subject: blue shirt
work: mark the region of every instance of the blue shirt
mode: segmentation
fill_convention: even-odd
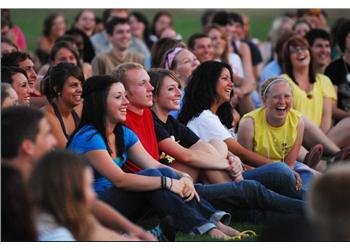
[[[274,60],[267,64],[263,69],[260,75],[260,79],[259,86],[261,86],[265,80],[266,80],[272,77],[276,77],[282,74],[282,69],[280,65],[278,63],[276,59],[274,59]]]
[[[107,150],[107,146],[103,139],[102,135],[91,125],[85,125],[75,134],[67,148],[72,151],[79,154],[83,154],[87,153],[91,151],[100,150]],[[114,159],[112,159],[116,165],[116,166],[121,168],[126,161],[127,157],[127,150],[132,146],[138,141],[138,137],[131,130],[124,126],[122,126],[125,149],[122,153],[122,157],[118,157]],[[103,176],[94,169],[94,188],[96,192],[102,192],[109,188],[113,186],[113,185],[107,178]]]

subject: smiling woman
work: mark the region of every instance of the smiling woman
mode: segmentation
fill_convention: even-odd
[[[70,136],[79,123],[82,105],[82,101],[81,97],[82,93],[82,85],[84,81],[84,77],[82,71],[78,66],[68,63],[60,63],[51,68],[42,83],[43,91],[50,103],[43,107],[46,112],[49,121],[52,128],[52,132],[58,141],[58,147],[65,148],[65,147]]]

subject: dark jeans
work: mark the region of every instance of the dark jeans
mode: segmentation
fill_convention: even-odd
[[[296,180],[292,170],[289,167],[289,166],[282,162],[275,162],[258,167],[253,170],[244,171],[243,174],[244,179],[249,180],[254,180],[259,182],[267,188],[272,190],[278,193],[289,197],[301,199],[303,198],[305,193],[305,189],[300,190],[302,191],[297,191],[296,186]]]
[[[285,196],[268,189],[257,181],[251,180],[244,180],[239,182],[231,182],[220,184],[213,184],[207,185],[199,184],[195,184],[196,190],[200,196],[208,201],[216,207],[231,213],[234,218],[235,211],[246,210],[255,210],[270,211],[278,213],[302,215],[304,212],[305,201]]]
[[[222,219],[228,223],[230,219],[230,215],[222,211],[219,211],[212,207],[210,203],[203,199],[201,199],[199,203],[195,198],[188,202],[184,201],[180,196],[170,191],[160,189],[152,191],[138,192],[126,191],[113,186],[113,187],[103,192],[98,193],[99,198],[109,204],[131,220],[135,221],[151,208],[156,212],[159,217],[164,217],[168,215],[173,216],[174,226],[176,230],[186,233],[196,233],[203,234],[216,227],[216,223]],[[136,174],[148,176],[159,176],[163,175],[177,179],[179,178],[170,168],[162,168],[160,169],[146,169],[140,171]]]

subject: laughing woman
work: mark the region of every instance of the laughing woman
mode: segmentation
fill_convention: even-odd
[[[288,83],[284,78],[271,78],[262,85],[262,98],[264,106],[245,115],[241,120],[238,131],[238,142],[248,149],[274,161],[279,161],[287,163],[291,169],[296,171],[300,176],[302,180],[302,190],[306,191],[313,176],[313,170],[307,166],[296,161],[302,143],[304,130],[304,122],[302,118],[302,114],[292,108],[292,95],[291,88]]]
[[[173,171],[152,158],[143,147],[136,135],[129,129],[123,125],[126,119],[126,113],[128,102],[123,84],[110,76],[95,76],[88,79],[85,84],[83,93],[84,101],[81,123],[73,135],[68,145],[68,149],[84,155],[94,169],[94,187],[100,198],[132,220],[137,219],[151,208],[161,217],[172,216],[175,222],[174,228],[185,233],[207,234],[213,237],[222,238],[238,234],[236,230],[222,224],[220,220],[227,218],[228,214],[214,209],[205,199],[200,199],[189,177],[184,174],[181,178]],[[144,169],[135,174],[131,173],[125,173],[121,168],[128,158]]]
[[[208,143],[202,140],[188,128],[179,122],[168,113],[173,110],[179,110],[181,96],[180,81],[173,72],[165,69],[154,69],[148,72],[150,76],[150,82],[154,88],[153,95],[154,104],[152,108],[155,127],[159,148],[162,152],[160,156],[161,161],[174,168],[190,174],[194,182],[203,181],[198,178],[204,177],[206,182],[213,183],[222,183],[232,181],[239,181],[243,179],[241,172],[241,163],[239,159],[228,152],[226,144],[219,140],[214,139]],[[233,164],[233,167],[230,166],[230,160]]]
[[[285,163],[273,161],[252,151],[245,148],[236,141],[235,135],[232,131],[232,122],[231,107],[229,102],[232,94],[233,87],[231,67],[225,63],[213,61],[209,61],[201,64],[193,73],[191,78],[185,91],[184,104],[179,116],[179,121],[185,124],[203,140],[208,141],[212,139],[218,139],[225,142],[229,151],[239,157],[241,161],[257,168],[247,167],[247,171],[243,171],[243,175],[244,179],[252,179],[260,182],[269,189],[288,196],[302,198],[301,186],[301,182],[299,174],[289,168]]]
[[[328,153],[332,154],[336,153],[338,147],[344,147],[345,152],[339,151],[344,159],[350,156],[350,133],[343,133],[350,130],[350,119],[344,119],[332,128],[332,104],[337,98],[335,90],[329,78],[323,74],[319,74],[314,71],[311,50],[306,40],[302,37],[297,35],[290,38],[285,44],[283,50],[283,55],[285,59],[283,63],[284,73],[282,77],[288,80],[292,88],[293,100],[293,107],[304,115],[323,131],[324,134],[313,135],[313,137],[322,138],[329,141],[328,143],[322,143],[327,151],[327,144],[335,144],[336,149]],[[311,137],[310,135],[305,132],[305,137]],[[309,125],[305,119],[305,128]]]
[[[82,85],[84,81],[83,73],[79,67],[69,63],[59,63],[59,64],[51,68],[43,82],[43,91],[50,103],[42,108],[46,111],[47,117],[52,128],[52,132],[58,142],[57,147],[61,148],[65,148],[70,136],[79,124],[82,106],[82,101],[81,97],[82,93]]]

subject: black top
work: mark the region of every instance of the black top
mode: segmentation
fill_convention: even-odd
[[[58,107],[56,103],[52,102],[51,104],[53,108],[55,114],[59,121],[63,132],[67,140],[69,140],[69,136],[67,132],[61,115],[59,111]],[[79,116],[78,115],[75,111],[76,110],[72,110],[71,113],[74,121],[75,127],[78,127],[80,120]]]
[[[333,84],[337,86],[338,104],[337,103],[338,108],[345,110],[349,112],[350,112],[350,83],[347,79],[346,76],[349,72],[350,75],[350,65],[345,63],[342,58],[339,58],[328,65],[325,71],[325,75],[329,77]]]
[[[189,148],[197,142],[200,138],[193,132],[189,128],[185,126],[170,115],[169,114],[168,118],[165,124],[158,118],[156,114],[152,112],[157,139],[158,143],[163,140],[169,138],[173,137],[173,139],[185,148]],[[167,164],[171,163],[168,158],[169,158],[164,152],[160,152],[160,162]],[[166,158],[167,162],[164,161]]]

